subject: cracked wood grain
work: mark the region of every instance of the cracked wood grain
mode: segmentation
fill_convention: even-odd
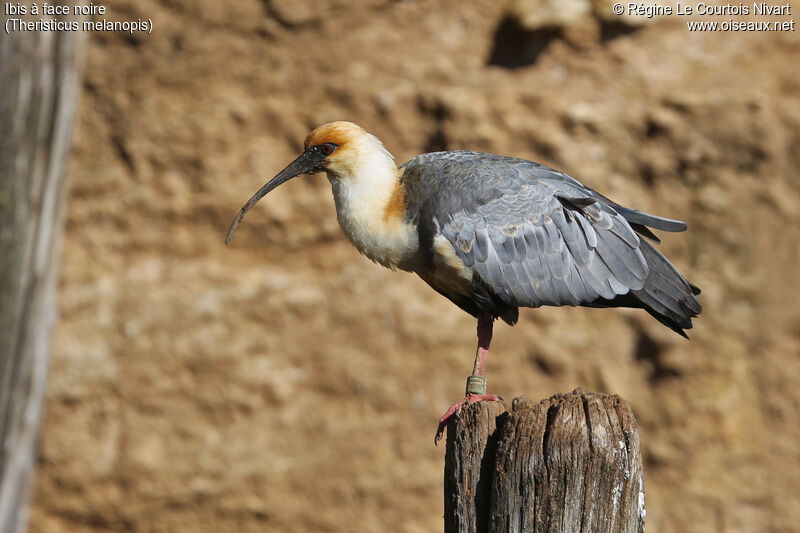
[[[621,397],[576,390],[567,394],[559,394],[537,403],[523,397],[514,399],[510,413],[504,412],[498,404],[486,402],[469,406],[448,427],[448,443],[445,470],[445,532],[603,532],[631,533],[644,531],[644,487],[637,425],[629,405]]]
[[[453,417],[448,425],[445,467],[445,532],[454,532],[475,533],[486,530],[488,522],[490,498],[491,480],[494,468],[494,452],[499,434],[497,430],[498,421],[506,414],[505,406],[500,402],[483,402],[466,406],[458,417]]]

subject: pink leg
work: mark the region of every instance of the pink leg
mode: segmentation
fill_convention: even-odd
[[[444,430],[449,419],[458,413],[465,403],[473,403],[485,400],[490,401],[500,401],[504,399],[496,395],[485,394],[486,381],[485,376],[485,365],[492,336],[493,324],[493,317],[487,313],[479,316],[477,329],[478,343],[472,376],[468,378],[466,395],[464,399],[450,407],[440,419],[434,441],[435,445],[442,438]]]
[[[490,314],[483,314],[478,319],[477,331],[478,343],[473,371],[473,375],[484,376],[485,370],[485,366],[493,331],[493,320]]]

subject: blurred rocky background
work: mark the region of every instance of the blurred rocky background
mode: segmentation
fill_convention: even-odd
[[[621,203],[690,223],[685,234],[662,234],[662,249],[702,291],[704,310],[687,342],[639,311],[560,308],[522,311],[518,327],[498,326],[488,364],[489,392],[537,399],[578,387],[623,395],[641,424],[649,532],[800,532],[800,307],[798,281],[800,202],[800,38],[798,33],[688,32],[684,17],[614,17],[604,1],[317,0],[116,0],[107,6],[109,20],[153,19],[153,34],[95,32],[91,37],[69,176],[71,188],[60,288],[61,319],[56,334],[31,520],[33,532],[166,531],[350,532],[357,531],[427,532],[441,530],[443,449],[432,446],[436,420],[461,395],[474,356],[474,321],[412,275],[384,270],[358,255],[340,233],[325,176],[307,176],[280,188],[250,213],[228,248],[222,243],[230,221],[247,198],[299,152],[308,129],[334,119],[353,120],[381,138],[400,163],[425,150],[474,149],[530,158],[564,170]]]

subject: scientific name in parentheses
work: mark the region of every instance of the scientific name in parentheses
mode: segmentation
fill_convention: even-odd
[[[24,21],[20,19],[8,19],[7,23],[11,25],[6,30],[15,31],[88,31],[123,31],[131,33],[139,31],[149,33],[151,28],[151,23],[147,20],[128,21],[122,22],[103,19],[99,21],[84,21],[80,23],[77,21],[63,21],[56,19],[33,21]]]
[[[791,7],[789,3],[783,4],[753,3],[751,7],[743,3],[733,4],[729,3],[723,5],[700,2],[692,5],[677,3],[675,7],[668,5],[637,3],[629,2],[626,9],[627,15],[644,16],[648,18],[667,15],[719,15],[746,16],[751,14],[766,16],[791,15]]]

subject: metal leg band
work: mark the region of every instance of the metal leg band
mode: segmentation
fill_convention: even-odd
[[[487,385],[487,381],[486,377],[477,375],[472,375],[467,378],[466,387],[466,394],[472,394],[483,395],[486,393]]]

